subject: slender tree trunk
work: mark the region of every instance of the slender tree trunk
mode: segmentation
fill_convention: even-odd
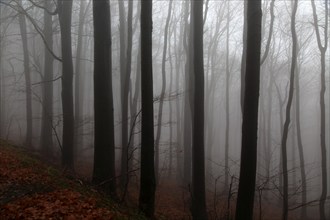
[[[26,137],[25,144],[28,148],[32,146],[32,101],[31,84],[30,67],[29,68],[30,63],[28,47],[27,33],[26,26],[26,22],[25,15],[20,13],[19,16],[19,20],[20,30],[22,41],[24,60],[24,73],[25,79],[26,99]]]
[[[186,55],[185,72],[185,91],[183,107],[184,115],[184,135],[183,145],[184,147],[184,185],[186,186],[191,183],[191,172],[192,160],[191,156],[192,140],[192,120],[191,97],[190,99],[192,89],[191,82],[192,80],[190,74],[190,63],[191,57],[193,53],[191,49],[192,34],[189,34],[188,29],[189,2],[189,0],[186,0],[185,9],[186,7],[185,14],[185,22],[184,39],[185,37],[184,44],[183,42]]]
[[[85,12],[86,14],[85,5],[85,1],[80,1],[79,22],[78,30],[77,49],[76,53],[75,72],[75,87],[74,96],[75,94],[74,103],[74,107],[75,113],[74,111],[75,119],[75,125],[74,146],[74,153],[76,157],[78,153],[79,139],[79,135],[81,131],[81,119],[82,121],[81,112],[82,108],[81,101],[83,98],[81,92],[81,79],[82,71],[81,65],[82,41],[83,29],[85,21]]]
[[[327,195],[327,164],[326,145],[325,122],[326,122],[325,109],[325,93],[326,89],[325,70],[325,60],[328,42],[328,16],[329,12],[328,5],[328,1],[324,1],[325,3],[325,14],[324,37],[324,45],[322,45],[316,10],[315,4],[314,0],[311,0],[312,6],[313,11],[314,25],[316,32],[317,41],[321,57],[321,65],[320,82],[321,86],[320,93],[320,133],[321,162],[322,184],[322,190],[320,198],[319,208],[320,214],[320,220],[326,220],[325,207],[325,202]]]
[[[119,20],[120,24],[119,28],[120,36],[120,73],[121,95],[121,114],[122,118],[121,135],[122,155],[121,153],[121,174],[120,183],[123,188],[126,184],[127,180],[128,166],[128,105],[129,83],[130,78],[127,74],[128,64],[126,59],[129,51],[127,51],[132,49],[127,48],[127,40],[126,17],[125,12],[124,1],[118,0],[119,12]]]
[[[229,49],[230,51],[229,44],[229,34],[230,14],[229,16],[230,8],[230,2],[228,2],[227,9],[227,22],[226,41],[226,74],[225,103],[226,122],[225,135],[225,189],[229,188],[228,187],[228,180],[229,168],[228,164],[229,158],[229,133],[230,125],[229,112],[230,108],[229,103],[229,81],[230,77],[229,64]]]
[[[295,18],[297,10],[298,2],[298,0],[295,0],[294,3],[292,13],[291,21],[292,47],[292,54],[291,67],[290,76],[289,89],[288,100],[286,108],[286,118],[284,124],[282,139],[281,143],[282,161],[283,183],[283,197],[282,218],[283,220],[287,220],[288,218],[288,180],[287,157],[287,140],[290,121],[290,115],[292,102],[293,98],[294,75],[296,66],[297,58],[297,39],[295,27]]]
[[[253,220],[253,215],[254,197],[256,177],[257,149],[258,119],[259,90],[260,86],[259,84],[260,78],[260,59],[261,37],[261,1],[247,1],[247,42],[246,55],[245,86],[243,110],[242,139],[240,175],[236,211],[236,220]]]
[[[307,186],[305,168],[305,164],[304,153],[301,134],[300,115],[300,82],[299,78],[300,74],[300,70],[297,65],[297,67],[295,81],[296,95],[295,93],[296,104],[296,114],[295,112],[296,120],[296,124],[297,140],[300,163],[300,170],[302,189],[301,198],[301,202],[302,204],[306,204],[307,200]],[[303,219],[307,218],[307,213],[306,206],[303,206],[301,210],[301,217],[299,218]]]
[[[203,0],[191,0],[191,27],[193,35],[193,64],[194,86],[193,95],[194,99],[193,110],[193,127],[192,156],[192,206],[191,208],[193,219],[201,219],[206,220],[207,218],[205,190],[205,168],[204,145],[204,72],[203,49]]]
[[[44,155],[50,156],[53,145],[52,137],[53,119],[53,81],[52,83],[53,75],[53,57],[48,50],[45,45],[44,64],[44,74],[43,78],[44,82],[42,90],[43,91],[42,110],[42,117],[41,136],[41,140],[40,144],[42,149],[44,149]],[[52,17],[45,9],[44,14],[44,36],[48,46],[51,50],[53,47],[53,42]],[[45,1],[45,7],[49,10],[51,10],[51,6],[50,1]]]
[[[244,14],[243,21],[243,48],[241,60],[241,96],[240,96],[242,115],[244,110],[243,106],[244,104],[245,88],[245,80],[246,62],[246,57],[247,39],[247,9],[248,1],[244,1],[243,14]]]
[[[59,17],[61,33],[61,39],[62,61],[62,90],[61,94],[62,98],[63,124],[63,130],[62,153],[62,166],[70,170],[74,169],[73,159],[74,155],[73,149],[74,135],[74,120],[73,97],[73,68],[72,55],[71,32],[71,27],[72,5],[72,0],[59,0],[58,3]]]
[[[157,182],[160,174],[159,171],[159,162],[160,164],[159,157],[159,146],[161,134],[162,122],[163,105],[164,101],[166,85],[166,60],[167,52],[168,34],[170,21],[171,17],[172,7],[173,0],[170,0],[169,3],[168,12],[165,26],[164,35],[164,42],[162,60],[162,83],[160,97],[159,101],[158,116],[157,127],[155,143],[155,166],[156,177]]]
[[[168,177],[170,178],[172,177],[173,159],[173,114],[172,97],[173,79],[173,65],[171,47],[171,42],[169,39],[169,54],[170,72],[170,77],[169,92],[171,99],[170,97],[169,104],[169,127],[170,131],[169,142],[169,158],[168,173]],[[171,39],[171,36],[168,38]],[[172,3],[172,0],[171,1]]]
[[[146,0],[141,2],[141,75],[142,73],[141,82],[142,108],[142,127],[141,160],[140,185],[139,208],[147,217],[153,217],[155,208],[155,191],[156,185],[155,180],[154,157],[154,122],[153,99],[153,82],[152,59],[152,0]]]
[[[111,24],[111,20],[109,0],[93,0],[94,32],[94,115],[95,119],[94,158],[93,183],[99,184],[114,197],[116,197],[115,160],[115,151],[114,128],[113,103],[112,78],[112,55]]]

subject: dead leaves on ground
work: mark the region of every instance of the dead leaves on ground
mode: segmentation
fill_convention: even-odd
[[[47,165],[26,156],[16,148],[7,145],[1,142],[0,147],[0,213],[1,219],[91,219],[112,219],[117,216],[116,212],[107,207],[100,207],[98,203],[98,196],[91,193],[81,193],[76,190],[74,181],[68,180],[61,176],[55,176],[49,173]],[[63,178],[66,184],[60,185],[58,183],[60,178]]]
[[[97,207],[97,202],[95,198],[86,198],[79,193],[66,189],[60,189],[52,192],[41,194],[36,194],[32,196],[23,197],[15,201],[4,206],[0,211],[0,215],[7,219],[113,219],[114,215],[112,212],[107,209]]]

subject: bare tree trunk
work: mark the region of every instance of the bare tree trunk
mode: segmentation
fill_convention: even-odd
[[[314,0],[311,0],[313,11],[314,25],[316,32],[317,41],[319,49],[321,56],[321,65],[320,82],[321,86],[320,93],[320,120],[321,124],[320,129],[320,138],[321,146],[320,144],[321,152],[321,162],[322,184],[322,192],[321,192],[319,208],[320,214],[320,220],[326,220],[325,209],[325,202],[327,195],[327,165],[326,144],[325,123],[326,119],[325,112],[325,93],[326,89],[325,70],[325,58],[327,49],[328,41],[328,16],[329,12],[328,5],[328,1],[324,1],[325,3],[325,14],[324,37],[324,45],[322,45],[321,40],[316,9]]]
[[[290,76],[289,89],[288,100],[286,108],[286,118],[284,124],[282,139],[281,143],[282,161],[283,183],[283,197],[282,218],[283,220],[287,220],[288,218],[288,179],[287,156],[287,143],[288,133],[290,121],[290,116],[291,108],[293,97],[294,87],[293,89],[294,83],[294,75],[296,66],[297,58],[297,39],[295,27],[295,20],[297,9],[298,4],[298,0],[295,0],[294,3],[292,13],[291,21],[292,47],[292,54],[291,67]]]
[[[111,20],[109,0],[93,0],[94,32],[94,111],[95,123],[94,152],[94,159],[93,182],[100,185],[116,199],[115,159],[114,121],[113,110],[112,72],[112,59]]]
[[[26,28],[26,22],[25,15],[21,13],[19,15],[19,20],[20,30],[22,41],[24,60],[24,69],[26,96],[26,137],[25,144],[27,147],[31,147],[32,145],[32,100],[30,70],[30,66],[29,68],[30,63],[28,47],[27,33]]]
[[[164,35],[164,42],[162,60],[162,83],[160,96],[159,101],[158,116],[157,127],[155,143],[155,164],[156,180],[158,181],[159,175],[160,177],[159,168],[159,147],[161,132],[162,124],[162,120],[163,106],[165,93],[166,85],[166,63],[168,36],[169,26],[171,17],[172,7],[173,0],[170,0],[169,3],[168,12],[165,26]]]
[[[78,30],[77,49],[76,53],[75,72],[75,81],[74,83],[75,87],[74,96],[75,94],[74,103],[74,107],[75,113],[74,111],[75,119],[75,125],[74,146],[74,153],[76,157],[78,153],[79,140],[79,136],[82,129],[81,128],[82,124],[81,126],[82,105],[81,100],[83,100],[83,97],[81,93],[81,77],[82,73],[81,62],[82,44],[83,26],[84,28],[86,10],[85,1],[80,1],[79,22]]]
[[[74,169],[73,159],[74,155],[73,149],[74,135],[74,125],[73,92],[73,68],[72,55],[71,32],[71,27],[72,5],[72,0],[58,0],[59,19],[60,23],[61,35],[62,63],[62,90],[61,94],[62,98],[63,123],[62,160],[62,166],[70,170]]]
[[[296,92],[295,96],[296,102],[296,112],[295,114],[296,118],[296,122],[297,140],[299,156],[300,166],[300,172],[301,178],[302,190],[301,197],[302,195],[301,202],[302,204],[306,204],[307,200],[307,185],[306,181],[305,164],[304,153],[301,134],[300,115],[300,81],[299,83],[300,70],[297,65],[296,75],[295,80],[295,84]],[[307,218],[307,213],[306,206],[301,207],[301,214],[300,218],[303,219]]]
[[[190,28],[192,29],[193,37],[193,57],[192,61],[193,65],[194,84],[193,97],[194,98],[193,105],[193,126],[192,156],[192,204],[191,208],[193,219],[201,219],[206,220],[207,218],[205,190],[205,168],[204,145],[204,72],[203,49],[203,0],[194,1],[196,0],[191,0],[191,24]]]
[[[236,220],[253,220],[253,215],[254,197],[256,177],[257,149],[258,119],[258,112],[260,80],[260,59],[261,37],[261,1],[247,1],[247,40],[246,57],[245,86],[243,110],[242,139],[241,155],[240,174],[236,211]]]
[[[151,218],[154,216],[155,204],[155,193],[156,185],[155,180],[154,157],[154,122],[153,99],[153,81],[152,58],[152,0],[146,0],[141,2],[141,75],[141,85],[142,107],[142,122],[141,157],[140,187],[139,204],[139,208],[146,216]]]
[[[44,155],[50,156],[53,145],[52,133],[53,123],[53,81],[52,83],[53,75],[53,57],[48,50],[46,46],[45,46],[44,70],[44,74],[43,78],[44,82],[42,90],[43,91],[42,110],[42,115],[41,138],[41,142],[40,140],[41,149],[44,149]],[[44,36],[48,46],[51,50],[53,47],[53,43],[52,16],[44,9]],[[51,6],[50,1],[45,1],[45,7],[49,10],[51,10]]]
[[[128,53],[127,43],[127,39],[126,18],[125,12],[124,1],[118,0],[119,12],[119,20],[120,24],[119,28],[120,36],[120,73],[121,95],[121,114],[122,118],[121,133],[121,143],[122,147],[121,162],[121,176],[120,181],[121,187],[125,186],[127,181],[128,165],[128,159],[127,161],[128,155],[128,105],[129,83],[130,78],[127,74],[128,62],[127,64],[126,56]]]
[[[185,91],[183,107],[184,115],[184,135],[183,145],[184,147],[184,173],[183,171],[184,179],[184,185],[186,186],[191,183],[191,168],[192,164],[191,160],[192,160],[191,156],[192,152],[191,150],[192,146],[192,124],[191,120],[192,120],[191,97],[191,93],[192,89],[191,82],[192,80],[190,74],[190,63],[191,57],[193,53],[191,49],[192,34],[189,34],[188,27],[189,4],[189,0],[186,0],[185,9],[185,22],[184,39],[185,37],[184,44],[183,42],[186,55],[185,72]]]
[[[230,2],[228,2],[227,9],[227,22],[226,41],[226,76],[225,95],[225,109],[226,119],[225,138],[225,189],[229,188],[228,187],[228,180],[229,168],[228,164],[229,156],[229,134],[230,124],[229,113],[230,109],[229,104],[229,81],[230,77],[229,64],[229,49],[230,51],[229,44],[229,33],[230,17],[230,13],[229,15],[230,9]]]

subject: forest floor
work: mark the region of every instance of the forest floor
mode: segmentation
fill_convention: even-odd
[[[130,212],[125,208],[111,201],[107,196],[96,190],[91,186],[77,178],[64,173],[27,152],[27,150],[22,149],[0,140],[0,219],[102,219],[145,219],[138,215],[136,210]]]
[[[0,220],[13,219],[65,219],[69,220],[74,219],[131,219],[136,220],[145,218],[137,213],[139,191],[137,175],[132,176],[126,197],[125,202],[120,204],[112,201],[109,196],[97,190],[86,178],[81,178],[88,176],[91,169],[90,164],[85,161],[84,166],[80,165],[78,170],[84,172],[77,174],[69,174],[60,169],[55,163],[47,162],[37,153],[31,153],[31,150],[15,146],[7,142],[0,140]],[[160,220],[168,219],[173,220],[180,220],[191,219],[190,211],[189,190],[177,184],[175,180],[164,174],[157,187],[156,196],[156,218]],[[234,198],[231,198],[231,204],[229,209],[226,208],[228,200],[226,193],[215,194],[212,190],[207,190],[207,203],[210,219],[229,219],[225,216],[229,215],[231,220],[234,213]],[[280,208],[273,204],[275,202],[264,202],[262,210],[262,219],[268,220],[275,219],[280,219]],[[259,208],[255,210],[257,219],[259,219]],[[294,213],[291,213],[290,219],[296,219]]]

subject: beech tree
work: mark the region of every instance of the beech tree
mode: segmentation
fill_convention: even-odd
[[[95,123],[94,127],[95,131],[94,142],[94,157],[93,180],[94,183],[99,185],[109,193],[114,198],[116,198],[115,160],[114,122],[113,109],[112,77],[112,66],[111,27],[111,21],[109,0],[93,0],[94,32],[94,113]]]
[[[74,154],[73,150],[74,142],[74,120],[73,97],[73,67],[72,54],[71,31],[72,2],[72,0],[58,0],[58,13],[60,25],[61,35],[62,66],[62,90],[61,94],[62,100],[63,124],[63,130],[62,153],[62,166],[70,170],[74,170],[73,158]]]
[[[192,203],[191,210],[193,219],[207,219],[205,188],[205,169],[204,146],[204,72],[203,49],[203,0],[191,0],[191,23],[190,27],[192,30],[193,54],[192,58],[193,66],[192,72],[194,79],[193,102],[193,125],[192,134],[193,138],[192,143]]]
[[[320,52],[320,65],[321,63],[320,82],[321,86],[320,93],[320,136],[321,158],[321,162],[322,184],[322,189],[319,206],[320,218],[322,220],[326,220],[325,207],[325,202],[327,195],[327,166],[326,143],[326,138],[325,125],[326,121],[325,108],[325,97],[326,85],[325,74],[326,60],[325,60],[328,43],[328,19],[329,12],[328,5],[328,1],[324,1],[325,13],[325,21],[323,30],[324,30],[323,36],[324,38],[324,43],[322,44],[318,21],[318,17],[316,12],[316,8],[314,0],[311,0],[313,10],[314,26],[317,40],[317,44]]]
[[[236,209],[236,220],[252,220],[253,218],[254,197],[256,177],[257,149],[258,117],[258,113],[260,78],[260,61],[261,39],[261,20],[262,16],[261,7],[261,0],[257,1],[248,1],[246,5],[247,7],[247,19],[246,23],[247,27],[247,36],[245,74],[245,79],[240,79],[244,81],[244,94],[243,113],[242,136],[240,172]]]
[[[142,126],[141,149],[140,187],[139,202],[139,209],[148,217],[153,217],[155,208],[155,193],[156,185],[155,180],[154,157],[154,128],[153,95],[153,81],[152,58],[152,0],[145,0],[141,2],[141,69],[141,82],[142,114]]]

